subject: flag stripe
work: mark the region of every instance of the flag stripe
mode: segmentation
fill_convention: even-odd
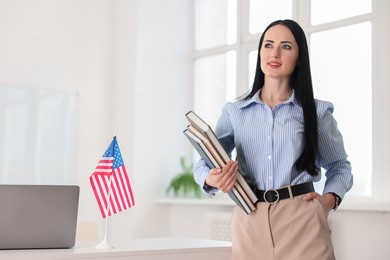
[[[131,187],[129,178],[127,173],[125,167],[123,167],[121,173],[121,177],[123,181],[124,187],[124,193],[126,194],[125,197],[128,202],[128,203],[130,206],[130,207],[135,205],[134,203],[134,199]]]
[[[123,196],[121,192],[121,184],[118,179],[118,174],[114,174],[113,177],[113,189],[115,189],[115,196],[117,204],[119,208],[119,212],[127,208],[123,205],[124,200]],[[117,170],[118,169],[114,170],[117,171]]]
[[[126,189],[124,187],[125,183],[124,182],[123,175],[123,171],[122,166],[118,172],[119,174],[117,175],[118,179],[119,182],[121,183],[120,190],[121,197],[124,203],[126,208],[131,207],[131,204],[129,202],[129,197],[127,193],[126,194]]]
[[[106,203],[104,200],[106,198],[103,198],[101,189],[100,182],[97,181],[97,179],[99,175],[92,175],[90,179],[91,184],[96,198],[97,199],[99,208],[104,218],[106,217],[106,214],[104,209],[105,207],[103,206],[107,204]]]

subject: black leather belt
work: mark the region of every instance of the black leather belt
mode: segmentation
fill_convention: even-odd
[[[257,195],[258,201],[256,202],[266,202],[270,204],[274,204],[281,200],[288,198],[290,198],[311,192],[314,192],[314,187],[312,182],[308,182],[306,183],[299,184],[297,185],[289,186],[282,188],[274,190],[275,189],[271,189],[264,191],[265,190],[260,190],[256,188],[254,190],[256,197]]]

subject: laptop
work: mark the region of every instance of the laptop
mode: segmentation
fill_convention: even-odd
[[[74,246],[75,242],[79,196],[79,186],[73,185],[0,185],[0,249],[33,249],[56,248],[70,248]]]

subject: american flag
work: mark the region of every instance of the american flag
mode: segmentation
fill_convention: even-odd
[[[133,194],[130,183],[116,138],[115,136],[113,140],[103,155],[92,175],[90,177],[90,182],[103,218],[117,213],[127,209],[135,205]]]

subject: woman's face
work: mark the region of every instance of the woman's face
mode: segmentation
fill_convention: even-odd
[[[298,46],[292,33],[289,28],[283,25],[275,25],[269,29],[265,34],[263,42],[261,46],[260,52],[261,64],[261,68],[266,77],[285,78],[289,78],[293,72],[297,64],[299,51],[299,46]]]

